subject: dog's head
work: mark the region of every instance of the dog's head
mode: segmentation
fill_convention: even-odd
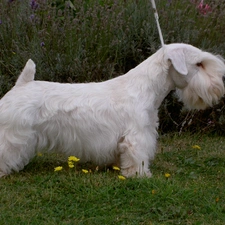
[[[166,60],[170,62],[169,73],[176,87],[179,99],[183,102],[186,107],[190,109],[204,109],[208,107],[212,106],[217,103],[224,94],[224,88],[223,77],[225,74],[225,67],[224,60],[220,57],[201,50],[190,45],[184,44],[171,44],[165,46],[165,54]]]

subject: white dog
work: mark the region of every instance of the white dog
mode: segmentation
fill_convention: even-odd
[[[128,177],[137,175],[150,177],[149,162],[154,156],[156,147],[158,120],[158,108],[163,100],[171,90],[177,89],[179,98],[188,109],[203,109],[216,103],[224,94],[224,86],[222,78],[225,73],[225,66],[222,58],[200,50],[190,45],[182,44],[170,44],[163,47],[146,60],[126,74],[104,82],[98,83],[76,84],[67,84],[39,81],[34,81],[35,65],[32,60],[28,61],[17,81],[15,86],[0,100],[0,177],[9,174],[13,171],[20,171],[40,149],[58,150],[68,155],[73,155],[80,158],[82,162],[91,161],[98,165],[113,164],[120,166],[122,174]]]

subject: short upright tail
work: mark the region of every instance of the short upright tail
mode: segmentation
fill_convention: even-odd
[[[35,63],[30,59],[29,59],[26,64],[23,70],[18,78],[16,83],[15,86],[20,86],[34,80],[34,76],[36,71],[35,67],[36,67]]]

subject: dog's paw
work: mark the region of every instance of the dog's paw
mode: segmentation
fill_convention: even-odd
[[[149,170],[140,172],[135,168],[134,167],[130,167],[130,168],[123,169],[121,170],[121,174],[126,177],[146,177],[150,178],[152,175],[152,174]]]
[[[8,174],[5,173],[0,170],[0,178],[7,176]]]

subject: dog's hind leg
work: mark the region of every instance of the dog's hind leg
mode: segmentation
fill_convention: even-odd
[[[24,130],[13,129],[7,128],[9,129],[4,129],[0,128],[0,177],[10,174],[13,171],[18,171],[24,168],[24,166],[28,164],[31,158],[33,158],[35,154],[35,150],[36,142],[35,134],[30,130],[22,129]]]

